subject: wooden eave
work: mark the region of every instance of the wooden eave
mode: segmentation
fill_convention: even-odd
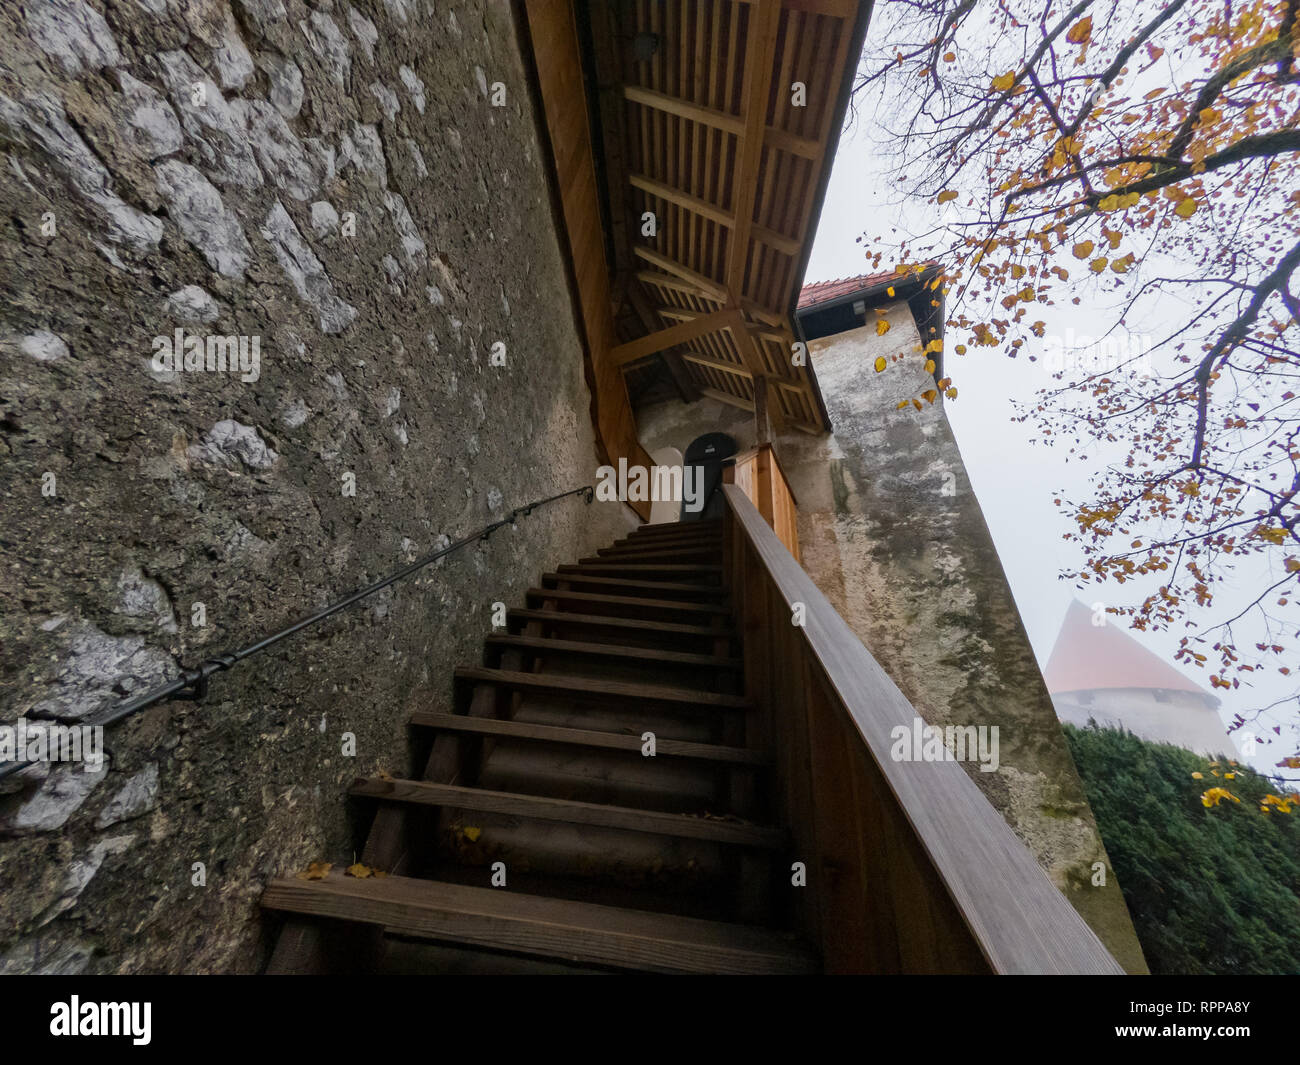
[[[619,316],[621,341],[610,356],[623,371],[645,369],[647,359],[662,359],[672,370],[685,399],[696,392],[752,411],[756,375],[768,379],[769,412],[775,425],[817,433],[829,428],[810,365],[793,365],[790,311],[797,297],[871,5],[853,0],[632,0],[622,5],[580,0],[591,26],[603,142],[607,225],[622,227],[613,237],[615,291],[636,302],[642,314]],[[653,237],[642,234],[643,213],[654,213],[657,231]],[[794,99],[794,83],[803,83],[803,106]]]

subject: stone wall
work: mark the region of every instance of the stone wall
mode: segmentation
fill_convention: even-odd
[[[883,308],[891,327],[882,337],[873,325],[811,342],[808,349],[835,431],[816,437],[797,432],[780,434],[775,447],[798,504],[800,549],[805,569],[925,720],[934,725],[999,726],[1000,766],[994,773],[965,762],[968,773],[1122,965],[1133,972],[1146,971],[1139,944],[998,558],[941,404],[897,410],[898,403],[934,386],[919,356],[920,338],[905,302]],[[753,417],[745,411],[706,399],[689,406],[671,402],[638,413],[645,447],[685,447],[702,432],[721,431],[733,435],[742,450],[754,444]],[[1106,863],[1106,886],[1093,886],[1095,862]],[[884,373],[873,370],[880,355],[888,361]]]
[[[591,481],[596,463],[579,346],[510,4],[394,0],[29,0],[0,9],[0,399],[0,546],[0,723],[36,713],[69,721],[217,651],[235,648],[526,502]],[[518,603],[539,572],[614,539],[632,523],[628,508],[568,499],[215,680],[207,702],[159,705],[111,732],[106,772],[59,765],[0,797],[0,971],[256,971],[268,947],[256,903],[264,879],[321,858],[348,859],[357,843],[344,788],[354,774],[408,768],[406,717],[413,708],[447,709],[453,665],[478,660],[492,602]],[[161,339],[191,336],[243,339],[244,373],[169,364]],[[356,757],[343,755],[344,732],[356,736]]]

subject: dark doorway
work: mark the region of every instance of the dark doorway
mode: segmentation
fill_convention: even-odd
[[[683,459],[684,475],[692,467],[698,467],[696,482],[706,502],[700,510],[693,512],[687,510],[684,499],[679,520],[686,521],[714,519],[721,516],[725,505],[721,490],[723,469],[727,461],[737,454],[737,445],[733,438],[723,433],[710,433],[699,437],[688,446]]]

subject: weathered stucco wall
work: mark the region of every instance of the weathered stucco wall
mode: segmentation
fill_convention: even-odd
[[[997,555],[941,404],[897,411],[897,403],[934,386],[918,354],[919,336],[905,303],[885,308],[891,328],[882,338],[873,325],[810,343],[810,355],[835,431],[827,436],[785,433],[776,441],[780,460],[797,498],[802,565],[927,722],[934,725],[999,726],[1000,764],[996,772],[983,772],[972,761],[964,764],[973,779],[1121,963],[1131,971],[1145,971],[1141,951]],[[700,433],[719,430],[733,435],[742,449],[754,443],[752,415],[705,399],[693,405],[662,404],[639,414],[645,446],[685,448]],[[1094,862],[1106,862],[1106,886],[1092,886]],[[883,374],[872,369],[878,355],[890,361]]]
[[[409,0],[29,0],[0,9],[0,477],[0,545],[0,724],[35,711],[70,720],[217,651],[236,647],[527,501],[592,481],[596,463],[581,356],[509,4]],[[516,602],[541,571],[611,540],[632,523],[628,508],[566,499],[336,620],[216,679],[207,703],[157,706],[112,733],[106,774],[65,766],[0,797],[0,971],[253,971],[267,948],[255,905],[264,879],[319,858],[349,858],[355,845],[343,790],[354,774],[408,766],[405,720],[413,708],[446,709],[454,664],[478,660],[493,601]],[[257,379],[227,373],[153,368],[154,340],[175,331],[259,338]],[[356,734],[357,757],[342,756],[343,732]],[[194,862],[206,865],[206,887],[192,884]]]

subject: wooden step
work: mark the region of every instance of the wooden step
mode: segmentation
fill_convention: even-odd
[[[730,618],[731,612],[729,607],[717,604],[699,603],[667,599],[620,596],[596,592],[587,592],[549,588],[529,588],[526,593],[526,599],[530,604],[542,601],[588,603],[622,607],[632,614],[638,609],[661,610],[724,618]]]
[[[538,621],[619,630],[639,630],[639,634],[651,636],[696,636],[714,638],[728,636],[728,632],[704,626],[654,621],[644,619],[610,616],[577,614],[563,611],[526,608],[518,608],[507,611],[507,621]]]
[[[709,530],[721,532],[722,526],[722,520],[717,518],[708,520],[682,521],[667,523],[647,524],[639,526],[633,531],[633,535],[651,535],[670,534],[700,530]]]
[[[671,546],[675,547],[684,545],[721,546],[721,534],[714,533],[684,534],[673,536],[641,536],[636,534],[616,540],[613,546],[667,547]]]
[[[617,701],[634,700],[748,710],[754,705],[743,696],[702,690],[547,673],[532,673],[476,667],[458,667],[455,671],[456,679],[464,682],[497,684],[514,690],[551,694],[581,696],[587,698],[606,698]]]
[[[738,925],[517,893],[506,889],[480,888],[400,877],[355,879],[334,871],[322,880],[279,879],[271,881],[261,899],[264,908],[314,917],[364,923],[381,927],[390,934],[628,969],[670,973],[774,974],[816,972],[815,959],[786,935]]]
[[[696,666],[719,670],[740,670],[743,665],[742,659],[713,655],[610,644],[595,643],[535,636],[507,635],[490,635],[485,642],[490,645],[532,651],[542,655],[559,654],[579,654],[638,661],[646,661],[668,665]]]
[[[571,573],[551,572],[543,575],[542,584],[548,588],[560,583],[565,583],[598,589],[616,587],[629,589],[636,592],[647,591],[659,593],[675,593],[684,597],[689,596],[716,599],[722,598],[727,593],[720,585],[661,581],[651,581],[626,578]]]
[[[641,559],[689,559],[693,561],[720,556],[722,551],[721,545],[704,545],[673,547],[656,545],[643,547],[632,546],[624,547],[606,547],[597,549],[596,557],[601,558],[634,561]]]
[[[350,795],[390,801],[586,825],[754,848],[781,850],[789,844],[787,834],[781,829],[730,820],[694,816],[511,792],[501,792],[480,788],[402,779],[387,780],[376,778],[357,778],[349,790]]]
[[[703,580],[707,578],[716,578],[721,579],[722,569],[721,565],[697,564],[676,565],[670,564],[626,564],[599,559],[593,562],[585,564],[564,564],[557,567],[559,574],[575,573],[579,574],[588,573],[598,575],[609,573],[632,573],[647,577],[679,578],[683,580],[693,577]],[[721,585],[709,585],[709,587],[721,587]]]
[[[416,712],[410,717],[413,726],[469,733],[550,742],[592,748],[640,752],[643,744],[640,734],[616,733],[543,725],[520,721],[426,712]],[[656,737],[656,757],[667,756],[696,759],[737,765],[764,766],[771,764],[771,758],[763,752],[751,749],[675,740]]]

